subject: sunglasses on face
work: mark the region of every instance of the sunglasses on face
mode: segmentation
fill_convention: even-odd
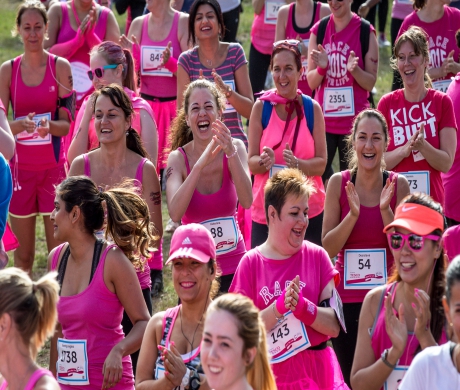
[[[281,47],[290,48],[294,48],[300,55],[301,51],[299,47],[300,43],[301,42],[295,39],[285,39],[275,42],[274,41],[273,48]]]
[[[440,238],[439,236],[435,235],[423,235],[423,236],[411,233],[412,234],[404,234],[396,232],[392,233],[388,233],[387,235],[390,248],[394,250],[401,250],[407,240],[410,248],[415,252],[421,251],[423,248],[425,240],[429,239],[437,242]]]
[[[115,69],[120,64],[114,64],[110,65],[106,65],[87,72],[89,79],[92,81],[94,77],[94,75],[98,78],[102,78],[104,73],[104,70],[107,69]]]

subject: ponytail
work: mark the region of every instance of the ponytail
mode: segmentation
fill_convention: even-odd
[[[131,53],[129,49],[122,49],[126,59],[126,63],[124,64],[123,75],[123,86],[133,91],[137,96],[137,75],[135,69],[134,60]]]
[[[131,127],[127,132],[126,137],[126,145],[128,149],[136,153],[145,158],[149,158],[149,156],[137,131]]]
[[[177,150],[180,147],[182,147],[193,140],[193,135],[191,130],[187,124],[186,119],[186,114],[183,106],[182,108],[178,109],[178,113],[176,117],[173,121],[171,126],[170,141],[171,147],[171,151]]]

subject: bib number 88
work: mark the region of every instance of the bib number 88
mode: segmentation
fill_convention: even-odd
[[[219,238],[223,236],[223,231],[221,227],[216,228],[218,229],[214,228],[211,228],[210,231],[213,237],[214,238],[219,237]]]
[[[75,351],[69,352],[71,351],[62,351],[61,360],[62,362],[66,362],[68,363],[72,362],[73,363],[77,363],[77,354]]]

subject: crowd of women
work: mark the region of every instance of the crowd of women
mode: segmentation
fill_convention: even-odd
[[[143,16],[132,4],[126,34],[122,34],[110,8],[91,0],[50,1],[26,0],[19,5],[14,27],[25,52],[0,66],[0,238],[0,270],[8,264],[7,251],[14,249],[14,266],[0,272],[0,389],[150,389],[283,390],[460,388],[460,321],[457,317],[460,297],[460,216],[459,205],[460,139],[456,136],[460,95],[460,11],[441,0],[415,0],[413,12],[404,1],[394,1],[392,19],[394,87],[371,108],[379,63],[379,44],[374,27],[352,11],[352,0],[255,1],[249,60],[236,37],[241,1],[198,0],[173,4],[168,0],[147,0]],[[50,272],[36,282],[30,279],[34,262],[36,218],[43,215]],[[163,266],[169,266],[178,304],[161,312],[152,302],[163,293]],[[36,364],[37,352],[51,336],[49,371]],[[169,252],[163,260],[163,233],[172,233]],[[365,17],[376,2],[369,0],[357,7]],[[275,88],[264,91],[268,69]],[[163,229],[162,203],[170,219]],[[332,167],[337,152],[339,172]],[[127,9],[119,0],[116,8]]]

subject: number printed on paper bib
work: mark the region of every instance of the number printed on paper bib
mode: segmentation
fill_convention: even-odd
[[[286,3],[282,1],[270,0],[266,0],[265,3],[265,9],[264,22],[267,24],[272,24],[276,25],[278,15],[280,7]]]
[[[354,101],[354,95],[352,87],[343,87],[339,88],[324,88],[324,99],[323,106],[324,116],[327,117],[355,116]]]
[[[397,365],[388,378],[385,382],[384,385],[384,390],[397,390],[401,383],[409,367],[410,366],[401,366]]]
[[[275,164],[270,168],[269,175],[270,179],[273,175],[282,170],[288,167],[286,166],[288,165]]]
[[[32,119],[35,123],[35,128],[33,133],[28,133],[27,131],[23,131],[15,136],[17,141],[20,144],[32,146],[46,145],[51,144],[52,140],[52,136],[48,133],[43,139],[39,134],[37,130],[42,119],[51,120],[51,113],[46,113],[35,115]],[[26,118],[26,116],[16,118],[16,120],[20,120]]]
[[[141,75],[153,75],[157,76],[172,77],[174,74],[164,67],[162,63],[163,61],[163,53],[166,47],[162,46],[141,46]],[[170,48],[171,56],[173,55],[173,47]]]
[[[224,113],[227,113],[236,112],[236,111],[229,101],[227,100],[226,100]],[[235,91],[235,81],[233,80],[223,80],[224,84],[228,86],[234,91]]]
[[[57,379],[59,383],[70,385],[85,385],[89,384],[88,371],[87,344],[87,340],[68,340],[59,338],[57,343],[58,355],[58,360],[56,364],[57,372]]]
[[[283,320],[279,323],[271,330],[267,334],[268,351],[271,358],[271,364],[279,363],[288,359],[294,356],[298,353],[310,347],[310,343],[305,326],[302,322],[295,317],[292,311],[288,311],[284,316]]]
[[[344,255],[344,289],[369,289],[386,284],[387,280],[386,259],[386,249],[346,249]]]
[[[439,91],[446,93],[447,90],[449,86],[452,81],[452,79],[448,79],[446,80],[434,81],[432,82],[433,86],[433,88]]]
[[[400,172],[399,174],[405,176],[408,181],[411,193],[419,192],[424,193],[430,195],[430,171],[411,171],[409,172]]]
[[[200,224],[207,228],[210,231],[216,245],[216,251],[217,255],[221,255],[235,250],[238,244],[239,231],[234,217],[225,217],[221,218],[216,218],[201,222]]]
[[[76,90],[77,100],[81,99],[92,87],[92,83],[88,76],[88,72],[90,69],[89,65],[78,61],[70,63],[71,67],[71,71],[73,80],[73,88]]]

